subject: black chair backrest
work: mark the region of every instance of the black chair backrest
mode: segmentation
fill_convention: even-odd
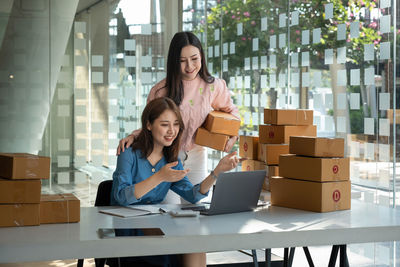
[[[113,180],[104,180],[106,181],[102,181],[98,186],[98,188],[95,202],[95,206],[110,206],[111,198],[111,192]]]

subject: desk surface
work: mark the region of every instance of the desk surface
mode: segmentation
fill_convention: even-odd
[[[191,218],[174,218],[167,214],[152,215],[132,218],[121,218],[99,213],[97,208],[81,208],[81,223],[60,224],[13,228],[0,228],[0,262],[40,261],[58,259],[91,258],[182,253],[199,252],[226,251],[242,249],[293,247],[391,241],[400,240],[400,210],[356,201],[352,201],[352,210],[324,213],[317,213],[278,207],[266,207],[257,211],[213,216],[202,216]],[[160,227],[166,235],[162,237],[131,237],[100,239],[96,232],[98,228],[131,228]]]

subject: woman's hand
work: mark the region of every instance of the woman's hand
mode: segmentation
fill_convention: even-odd
[[[224,151],[225,152],[229,153],[232,150],[233,146],[236,142],[238,138],[237,136],[233,136],[231,137],[230,137],[225,146]]]
[[[237,152],[235,151],[231,153],[222,158],[219,162],[217,166],[214,171],[215,175],[219,176],[218,175],[223,172],[229,171],[237,167],[238,163],[244,160],[245,159],[239,159],[237,156]]]
[[[169,182],[176,182],[184,178],[190,170],[189,169],[183,170],[176,170],[171,168],[175,167],[178,163],[178,161],[176,161],[167,164],[160,169],[161,170],[157,173],[162,181]]]
[[[125,138],[121,139],[118,146],[116,155],[118,156],[121,152],[121,151],[124,152],[125,148],[127,148],[132,145],[133,142],[135,137],[132,133]]]

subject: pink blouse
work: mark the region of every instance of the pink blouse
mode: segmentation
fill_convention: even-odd
[[[194,80],[188,81],[183,80],[184,93],[184,97],[179,107],[180,109],[185,128],[182,135],[181,146],[181,150],[188,151],[192,149],[195,146],[194,139],[197,129],[202,125],[210,111],[217,110],[233,114],[238,118],[240,118],[238,108],[233,103],[230,92],[226,85],[226,82],[222,79],[215,78],[215,80],[212,84],[207,83],[198,75]],[[165,79],[155,85],[150,91],[147,101],[148,102],[158,97],[165,96],[167,92],[166,88],[163,88],[165,84]]]

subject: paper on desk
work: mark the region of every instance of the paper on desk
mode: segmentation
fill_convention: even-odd
[[[127,217],[133,217],[151,214],[153,212],[146,207],[146,209],[140,209],[136,207],[135,208],[131,207],[117,207],[119,208],[103,209],[99,210],[100,213],[102,213],[117,216],[126,218]],[[156,212],[159,213],[159,211]]]

